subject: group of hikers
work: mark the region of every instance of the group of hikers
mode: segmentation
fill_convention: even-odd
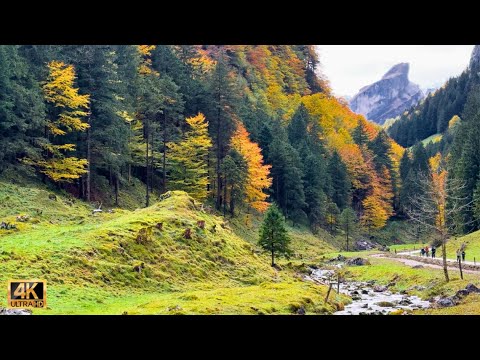
[[[430,251],[428,245],[426,246],[420,250],[421,257],[422,256],[424,256],[429,257]],[[431,251],[431,257],[434,258],[436,257],[436,247],[434,246],[432,246]]]
[[[423,256],[429,257],[429,255],[431,251],[431,257],[434,258],[436,257],[436,248],[434,245],[430,250],[428,246],[426,246],[420,250],[420,255]],[[457,260],[458,261],[462,260],[460,261],[464,262],[466,254],[465,255],[465,250],[458,249],[456,252]]]

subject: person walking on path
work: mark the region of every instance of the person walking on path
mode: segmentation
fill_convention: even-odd
[[[426,246],[425,250],[426,254],[426,257],[429,257],[429,248],[430,247]]]
[[[423,257],[425,253],[425,249],[423,247],[420,252],[421,256]]]
[[[462,260],[464,263],[465,259],[465,254],[466,256],[465,251],[466,250],[463,250],[461,256],[462,254]]]
[[[432,246],[431,250],[432,258],[435,258],[436,254],[436,250],[435,246]]]
[[[461,260],[461,253],[459,249],[458,249],[456,253],[457,257],[457,262],[460,262]]]

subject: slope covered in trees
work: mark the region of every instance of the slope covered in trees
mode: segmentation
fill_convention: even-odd
[[[447,133],[452,119],[456,116],[463,119],[462,115],[466,105],[469,93],[474,92],[476,87],[480,84],[479,65],[474,63],[473,67],[467,69],[459,76],[448,80],[441,88],[434,92],[429,94],[425,100],[407,111],[396,121],[389,127],[388,132],[391,137],[399,144],[405,147],[410,147],[418,142],[436,134],[443,134]],[[437,147],[441,147],[446,145],[450,142],[449,139],[444,139],[444,144],[438,144]]]
[[[446,221],[453,232],[461,234],[471,232],[480,229],[480,180],[480,144],[478,144],[480,123],[480,64],[476,62],[471,62],[470,66],[458,77],[450,79],[443,87],[427,97],[424,102],[408,111],[388,129],[388,133],[400,144],[413,149],[405,153],[400,166],[401,187],[399,201],[400,213],[412,206],[415,196],[420,196],[424,190],[421,185],[422,179],[430,176],[433,180],[435,173],[431,174],[428,164],[429,160],[441,159],[439,166],[449,180],[446,187],[448,192],[447,197],[451,199],[447,206],[451,209],[455,204],[457,211]],[[441,134],[440,140],[428,143],[425,147],[419,142],[435,134]]]
[[[194,197],[210,204],[225,215],[235,216],[239,211],[264,211],[274,200],[290,222],[335,230],[340,222],[339,215],[345,208],[353,208],[366,228],[381,228],[397,209],[398,189],[398,170],[403,150],[375,125],[349,110],[348,106],[331,95],[328,82],[318,74],[318,58],[312,46],[304,45],[139,45],[26,45],[18,46],[11,45],[0,47],[0,159],[0,171],[9,167],[31,166],[43,180],[88,201],[102,201],[123,207],[122,191],[139,179],[145,185],[145,205],[149,206],[160,194],[170,190],[184,190]]]

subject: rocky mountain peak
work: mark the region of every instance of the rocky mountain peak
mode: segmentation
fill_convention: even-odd
[[[382,78],[382,80],[397,77],[405,77],[408,81],[409,63],[400,63],[398,64],[393,66]]]
[[[480,61],[480,45],[475,45],[474,50],[473,48],[472,54],[470,60],[470,67],[471,69],[474,65],[479,63]]]
[[[380,80],[370,85],[364,87],[350,100],[350,106],[353,111],[362,114],[368,119],[380,124],[383,124],[387,119],[396,117],[412,106],[419,102],[424,96],[419,86],[409,81],[408,77],[409,67],[409,63],[400,63],[395,65],[389,70],[385,74]]]

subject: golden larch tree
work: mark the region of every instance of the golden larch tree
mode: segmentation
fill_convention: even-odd
[[[141,61],[139,68],[139,73],[142,75],[147,75],[151,74],[158,75],[158,74],[152,67],[152,51],[154,51],[156,47],[155,45],[138,45],[137,49],[141,55],[142,59],[142,63]]]
[[[248,131],[240,121],[236,121],[236,129],[231,140],[231,146],[243,156],[247,163],[248,169],[247,183],[245,188],[247,204],[253,208],[262,212],[268,208],[268,203],[265,201],[268,195],[263,192],[263,190],[269,188],[272,183],[272,179],[269,177],[271,165],[264,165],[261,149],[258,144],[250,140]]]
[[[170,142],[167,145],[171,152],[170,160],[172,164],[171,182],[172,188],[186,191],[197,200],[202,201],[207,197],[207,186],[209,183],[207,158],[209,150],[213,145],[208,133],[208,123],[201,112],[196,116],[185,119],[190,128],[185,133],[181,142],[177,143]]]
[[[47,137],[50,141],[42,144],[44,151],[44,155],[43,159],[34,161],[28,158],[26,162],[38,167],[42,173],[43,173],[55,182],[69,182],[80,177],[87,172],[87,160],[74,157],[68,157],[64,154],[76,150],[75,144],[58,144],[58,137],[77,131],[84,132],[89,128],[89,124],[82,119],[88,115],[90,99],[88,94],[83,95],[79,94],[79,89],[74,86],[75,78],[75,71],[73,66],[59,61],[52,61],[48,64],[49,74],[47,80],[43,86],[45,101],[51,105],[45,131]]]

